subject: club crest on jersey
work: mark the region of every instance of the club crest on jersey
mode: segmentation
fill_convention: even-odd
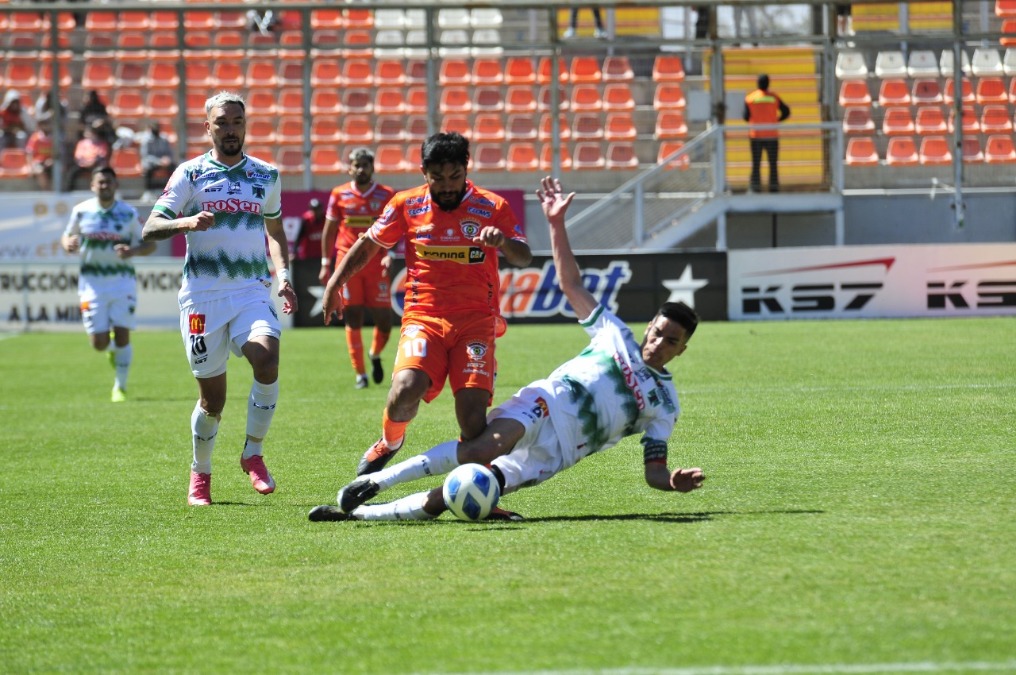
[[[472,238],[478,236],[481,226],[475,221],[468,220],[460,222],[460,229],[463,235],[468,238]]]
[[[189,329],[189,333],[193,335],[205,333],[206,318],[204,314],[190,314],[188,317]]]
[[[549,408],[544,397],[537,397],[536,404],[532,410],[533,415],[537,418],[540,418],[549,416]]]
[[[255,184],[251,186],[252,188],[253,194],[255,198],[259,198],[264,199],[266,195],[266,188],[262,185]]]
[[[227,194],[231,194],[230,195],[239,193],[241,190],[241,184],[237,181],[227,181]]]
[[[474,342],[467,344],[466,349],[468,355],[471,360],[481,360],[486,356],[488,349],[488,344],[481,342]]]
[[[402,335],[411,338],[415,336],[422,331],[422,327],[415,324],[411,324],[406,326],[402,330]]]

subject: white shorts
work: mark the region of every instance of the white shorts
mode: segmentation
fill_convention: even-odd
[[[281,337],[281,326],[275,308],[267,292],[258,291],[212,301],[187,305],[181,309],[181,332],[192,372],[196,378],[208,378],[225,373],[230,350],[237,356],[243,355],[241,349],[246,342],[258,336]]]
[[[534,486],[547,480],[571,465],[565,461],[558,435],[550,420],[546,400],[548,395],[544,390],[527,387],[520,390],[510,400],[489,411],[488,421],[499,418],[513,419],[525,426],[525,433],[509,454],[495,458],[491,464],[501,471],[505,479],[504,494],[523,488]]]
[[[82,321],[86,331],[89,335],[107,333],[114,327],[125,328],[129,330],[135,329],[136,325],[135,311],[137,303],[135,294],[96,294],[80,294],[80,305]]]

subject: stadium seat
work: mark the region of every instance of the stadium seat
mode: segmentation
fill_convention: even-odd
[[[309,110],[311,115],[315,117],[325,115],[339,115],[342,107],[339,91],[335,88],[319,88],[312,91]]]
[[[441,130],[445,132],[457,132],[467,137],[471,131],[470,115],[466,114],[450,113],[443,116],[441,123]]]
[[[488,28],[474,29],[471,38],[472,46],[469,53],[475,58],[498,58],[502,57],[504,51],[503,44],[503,38],[500,29]]]
[[[150,89],[146,94],[144,110],[145,116],[150,119],[157,119],[165,125],[174,125],[179,113],[178,93],[168,89]],[[251,106],[251,100],[248,100],[248,109],[257,110]],[[263,114],[260,109],[257,114]]]
[[[552,140],[552,127],[553,117],[552,113],[543,113],[540,118],[538,133],[539,140],[548,142]],[[567,116],[563,113],[558,113],[558,131],[561,140],[569,140],[572,136],[571,125],[569,124]]]
[[[612,83],[604,86],[602,95],[603,103],[603,110],[610,112],[634,111],[636,106],[630,86],[626,83]]]
[[[688,134],[688,128],[685,117],[684,112],[680,110],[673,111],[659,111],[657,114],[654,137],[661,140],[668,139],[685,138]]]
[[[680,84],[676,83],[664,83],[656,85],[653,101],[653,108],[658,111],[666,110],[681,109],[686,108],[687,102],[683,90]]]
[[[150,30],[154,33],[165,32],[175,33],[179,23],[178,16],[175,11],[167,10],[152,11],[148,14]]]
[[[214,12],[204,11],[189,10],[183,13],[184,28],[189,32],[198,31],[214,31],[217,27]]]
[[[1000,55],[997,49],[984,47],[975,48],[971,61],[971,69],[974,77],[999,76],[1004,75],[1004,69]]]
[[[228,30],[239,30],[247,28],[248,20],[245,12],[241,11],[218,11],[215,17],[215,24],[216,30],[220,32]]]
[[[537,109],[542,112],[554,109],[561,111],[567,111],[571,109],[571,104],[565,90],[561,87],[556,88],[548,86],[542,86],[537,93]],[[599,88],[594,85],[582,85],[588,90],[590,87],[599,91]],[[557,92],[557,103],[555,106],[553,99],[555,88]]]
[[[1003,68],[1005,75],[1012,77],[1016,75],[1016,47],[1011,46],[1005,50],[1003,57]]]
[[[324,144],[338,144],[342,142],[343,138],[337,117],[335,116],[321,116],[312,118],[310,133],[310,139],[313,145]]]
[[[537,82],[542,85],[548,85],[552,83],[565,84],[569,83],[569,71],[567,59],[562,58],[558,60],[558,73],[556,78],[553,73],[553,59],[550,57],[541,57],[538,63],[537,70]]]
[[[651,77],[654,82],[680,82],[684,80],[686,75],[682,59],[679,55],[671,54],[660,54],[655,57]]]
[[[540,150],[539,169],[542,171],[552,171],[554,168],[554,151],[551,143],[545,143]],[[573,168],[573,164],[571,156],[568,151],[567,144],[562,144],[560,152],[558,156],[561,171],[569,171]]]
[[[391,9],[379,8],[374,11],[374,28],[377,30],[403,30],[406,25],[406,19],[405,12],[401,9]]]
[[[1014,147],[1012,135],[1006,134],[996,134],[991,135],[987,138],[984,150],[984,162],[991,164],[1007,164],[1016,163],[1016,147]]]
[[[506,163],[501,143],[477,143],[472,158],[472,168],[478,171],[502,171],[506,168]]]
[[[421,143],[429,134],[429,122],[426,115],[410,115],[405,122],[405,134],[406,140],[412,143]]]
[[[874,139],[867,136],[850,138],[847,143],[845,159],[845,164],[849,166],[879,166],[879,156],[875,146]]]
[[[133,147],[126,147],[114,150],[111,155],[110,160],[110,165],[116,173],[119,179],[139,177],[143,175],[140,153],[138,149]]]
[[[85,19],[85,28],[87,33],[98,35],[115,35],[119,30],[116,12],[98,11],[87,13]],[[33,13],[27,17],[21,13],[11,14],[11,23],[8,28],[13,32],[21,30],[42,31],[42,21],[40,15]]]
[[[911,94],[912,103],[916,105],[933,104],[938,104],[942,102],[943,98],[941,87],[938,79],[926,78],[921,78],[914,81]]]
[[[206,93],[198,91],[188,91],[185,101],[186,101],[185,113],[188,118],[195,117],[202,119],[205,117],[205,111]]]
[[[304,110],[304,105],[303,92],[302,88],[290,87],[279,89],[276,107],[276,111],[279,115],[298,114],[303,114]]]
[[[405,99],[405,109],[408,114],[424,114],[428,112],[428,92],[426,87],[422,86],[412,86],[407,89]]]
[[[375,154],[375,170],[381,173],[399,173],[408,171],[415,168],[407,162],[403,145],[399,144],[381,144],[377,146]]]
[[[373,98],[372,91],[368,89],[343,89],[340,95],[341,100],[340,105],[340,109],[343,114],[365,114],[373,111]]]
[[[634,148],[634,143],[627,141],[609,142],[607,147],[605,159],[605,167],[610,170],[628,170],[637,169],[639,165],[639,161]]]
[[[110,116],[118,122],[128,126],[135,126],[146,114],[144,95],[144,90],[139,88],[125,88],[123,89],[115,89],[112,93],[110,102],[107,107]]]
[[[536,70],[534,66],[533,59],[529,57],[513,56],[506,59],[504,70],[504,80],[507,85],[533,85],[536,81]]]
[[[452,29],[446,29],[441,31],[439,41],[441,45],[438,49],[438,54],[443,58],[467,58],[470,54],[469,44],[470,40],[468,30]]]
[[[364,30],[369,31],[374,27],[373,16],[373,11],[370,9],[351,8],[344,10],[343,25],[347,30]]]
[[[465,29],[471,27],[470,9],[458,8],[445,8],[438,11],[438,26],[443,29]]]
[[[940,73],[943,77],[952,78],[955,74],[954,69],[955,63],[953,49],[944,49],[941,54],[939,62],[940,68]],[[961,50],[961,70],[964,75],[971,75],[971,65],[969,55],[965,50]]]
[[[489,112],[500,111],[504,110],[503,90],[500,86],[482,86],[473,88],[472,108],[474,112]]]
[[[303,150],[295,147],[285,147],[279,149],[277,153],[276,165],[280,173],[286,175],[298,175],[303,173],[305,168]]]
[[[471,140],[480,143],[498,143],[503,142],[506,138],[506,132],[501,113],[478,113],[474,119],[471,136]]]
[[[915,50],[909,53],[907,64],[907,75],[912,78],[933,77],[938,77],[940,72],[938,60],[932,50]]]
[[[892,107],[885,109],[883,118],[882,129],[883,134],[887,136],[908,136],[914,133],[915,129],[915,125],[913,117],[908,107]]]
[[[612,112],[607,114],[603,132],[605,140],[609,142],[624,141],[633,142],[637,137],[637,132],[631,112]],[[609,162],[609,152],[608,154],[608,164]]]
[[[301,116],[283,116],[279,118],[276,133],[277,143],[285,145],[302,145],[304,138],[304,118]]]
[[[246,136],[249,142],[261,145],[271,145],[277,143],[276,130],[276,123],[272,118],[264,117],[251,117],[247,123]]]
[[[902,52],[897,50],[886,50],[877,52],[875,64],[875,72],[876,76],[883,79],[888,78],[904,78],[908,76],[907,66]]]
[[[984,161],[984,156],[981,147],[979,137],[968,137],[964,136],[962,144],[962,158],[964,163],[980,163]]]
[[[976,99],[971,79],[964,77],[962,81],[962,87],[961,100],[965,103],[974,103]],[[955,93],[955,86],[954,79],[950,77],[946,79],[943,99],[946,104],[952,105]]]
[[[345,173],[347,169],[337,148],[330,146],[318,146],[312,148],[310,157],[311,171],[314,174],[326,174]]]
[[[906,136],[896,136],[889,139],[886,154],[886,163],[891,166],[913,166],[919,163],[917,148],[912,137]]]
[[[1016,46],[1016,19],[1007,19],[1002,21],[1001,30],[1002,35],[999,40],[1000,45],[1007,48]],[[1003,54],[1003,69],[1006,75],[1012,75],[1012,70],[1011,65],[1006,63],[1006,56]]]
[[[873,134],[875,130],[875,126],[871,114],[871,110],[865,107],[845,108],[842,124],[844,134],[849,135]]]
[[[212,67],[212,78],[217,88],[236,89],[243,88],[245,83],[245,75],[241,62],[232,60],[217,60]]]
[[[687,170],[690,166],[690,158],[688,154],[680,154],[676,158],[667,160],[684,147],[684,141],[665,141],[660,144],[657,154],[657,164],[662,165],[671,170],[674,169]]]
[[[982,133],[987,134],[1012,133],[1013,125],[1010,109],[1007,105],[989,105],[983,107],[980,122]]]
[[[376,61],[376,66],[373,78],[374,82],[377,86],[404,86],[407,82],[405,66],[401,59],[384,59]]]
[[[505,112],[510,114],[531,113],[537,111],[537,101],[531,87],[527,85],[508,86],[505,95]]]
[[[31,170],[27,155],[24,149],[16,148],[6,148],[0,151],[0,178],[25,178],[31,176]]]
[[[277,75],[275,60],[270,58],[253,58],[248,61],[246,72],[245,79],[249,86],[253,86],[266,88],[279,86]]]
[[[341,130],[341,136],[343,143],[351,145],[363,145],[372,143],[374,140],[373,136],[372,117],[368,115],[345,115],[340,118]]]
[[[471,80],[471,73],[468,61],[463,58],[445,58],[440,61],[439,76],[439,84],[442,86],[461,86],[470,84]]]
[[[835,74],[836,78],[841,80],[862,79],[868,78],[869,71],[863,55],[859,52],[849,51],[842,51],[837,54],[837,59],[835,65]]]
[[[531,114],[509,114],[506,123],[506,139],[510,141],[530,141],[537,139],[537,126]]]
[[[1004,82],[1002,76],[986,76],[978,79],[975,91],[975,99],[978,105],[1001,104],[1007,104],[1009,101],[1009,96]]]
[[[335,29],[340,29],[344,27],[345,23],[343,17],[343,13],[341,9],[317,9],[310,12],[310,25],[313,31]]]
[[[534,171],[538,169],[539,164],[535,145],[531,142],[517,142],[509,145],[506,163],[506,169],[511,172]]]
[[[220,30],[213,33],[211,56],[217,60],[237,61],[234,65],[238,67],[242,66],[242,62],[246,59],[246,37],[245,33],[239,30]]]
[[[953,160],[948,139],[943,136],[925,136],[921,141],[919,152],[919,163],[922,165],[934,166],[941,165],[951,165]]]
[[[879,105],[884,107],[891,106],[904,106],[912,104],[908,86],[905,79],[890,78],[882,80],[879,91],[878,98]]]
[[[501,85],[504,81],[504,75],[502,69],[501,60],[496,58],[476,58],[473,62],[470,76],[470,80],[473,85],[484,86]]]
[[[318,57],[312,61],[310,80],[312,87],[331,86],[339,86],[342,82],[342,68],[339,59]]]
[[[120,32],[116,39],[116,59],[120,62],[135,61],[148,62],[149,58],[148,45],[148,39],[145,33],[137,31]]]
[[[915,122],[915,130],[918,135],[940,135],[948,132],[948,125],[944,114],[941,107],[934,105],[932,106],[924,106],[918,107]]]
[[[406,105],[403,88],[399,87],[382,87],[375,90],[375,96],[373,106],[373,110],[379,113],[393,114],[405,112]]]
[[[403,141],[408,140],[405,129],[406,122],[401,114],[384,114],[377,117],[374,130],[374,138],[376,142],[383,143],[400,143]],[[377,22],[377,15],[375,19]]]
[[[38,60],[34,58],[28,59],[20,58],[7,59],[4,69],[3,77],[0,81],[7,88],[18,90],[29,90],[39,88],[38,67]],[[85,85],[86,89],[110,89],[112,85],[102,87]]]
[[[574,170],[591,170],[602,169],[606,167],[606,162],[601,143],[593,141],[594,142],[576,142],[574,148],[572,166]]]
[[[443,114],[454,113],[468,113],[472,112],[472,104],[470,92],[467,87],[455,86],[447,86],[442,89],[439,102],[439,109]]]
[[[604,125],[599,112],[578,112],[573,117],[570,125],[571,133],[571,137],[576,140],[602,140],[604,137]]]
[[[1016,106],[1016,76],[1010,80],[1008,92],[1008,96],[1010,104]]]
[[[587,112],[602,111],[604,104],[603,95],[598,85],[592,84],[579,84],[572,87],[569,105],[570,109],[575,112]],[[541,98],[541,109],[550,110],[551,108],[549,100],[545,103]]]
[[[39,72],[38,83],[41,88],[48,88],[52,85],[53,71],[53,65],[52,61],[44,60],[41,64]],[[69,87],[73,84],[73,80],[68,63],[59,62],[57,71],[58,85],[61,89]]]
[[[340,68],[339,79],[339,83],[343,86],[347,87],[368,88],[374,86],[374,69],[372,60],[361,58],[352,58],[343,60]]]
[[[964,136],[981,133],[980,123],[974,106],[970,105],[964,105],[961,112],[962,118],[962,128]],[[950,115],[948,121],[948,132],[953,134],[954,126],[955,111],[950,108]]]
[[[569,68],[569,81],[573,84],[599,84],[603,79],[603,73],[601,69],[599,58],[591,56],[575,56],[571,61]]]
[[[872,102],[872,98],[866,80],[843,80],[840,85],[839,99],[838,99],[840,107],[859,106],[870,106]]]
[[[116,86],[114,74],[114,63],[110,60],[88,60],[85,64],[82,79],[82,88],[86,90],[96,90],[100,92],[107,92],[111,90]],[[9,86],[16,86],[7,80]],[[8,74],[10,66],[13,62],[13,60],[8,65]],[[19,88],[28,88],[23,85],[19,85]]]
[[[995,0],[995,4],[994,9],[996,16],[1005,18],[1016,17],[1016,0]]]
[[[200,90],[210,90],[216,88],[216,82],[213,76],[212,68],[209,62],[205,61],[187,61],[185,65],[185,78],[188,88]]]
[[[115,72],[114,78],[117,88],[143,88],[147,86],[147,70],[143,64],[135,61],[118,62]]]

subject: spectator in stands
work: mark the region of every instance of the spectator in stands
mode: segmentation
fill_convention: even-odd
[[[77,179],[82,175],[90,176],[93,170],[100,167],[108,166],[111,154],[111,145],[101,137],[102,120],[94,119],[91,124],[85,127],[82,136],[75,145],[73,163],[68,172],[67,188],[68,192],[74,190]]]
[[[837,21],[837,36],[840,37],[854,35],[851,16],[852,10],[850,3],[837,3],[835,6]]]
[[[29,136],[35,127],[34,119],[28,110],[22,106],[20,93],[15,90],[8,90],[0,104],[0,149],[7,148],[20,148],[24,147]]]
[[[41,120],[36,129],[29,138],[26,145],[26,150],[32,173],[40,190],[47,191],[52,190],[52,179],[53,167],[56,159],[53,139],[49,132],[52,124],[49,119]]]
[[[752,160],[752,170],[750,180],[750,191],[760,192],[760,167],[762,152],[766,153],[769,163],[769,192],[779,192],[779,185],[777,165],[778,153],[778,131],[772,126],[790,117],[790,109],[775,92],[769,90],[769,75],[762,74],[757,77],[757,89],[746,96],[743,117],[744,121],[750,124],[749,136]],[[767,125],[771,128],[759,128],[755,125]]]
[[[33,116],[37,124],[47,120],[55,121],[57,110],[59,111],[59,119],[66,119],[67,106],[65,102],[47,91],[42,91],[36,100],[32,110]],[[53,106],[54,100],[59,105]]]
[[[86,100],[79,113],[79,117],[82,124],[87,127],[95,118],[108,118],[109,114],[105,104],[96,90],[92,90],[88,92]]]
[[[252,9],[246,13],[248,29],[253,32],[257,32],[263,35],[270,35],[278,26],[278,20],[273,10],[266,10],[263,12]]]
[[[740,4],[733,5],[735,34],[737,38],[746,37],[755,38],[760,35],[758,24],[757,8],[753,6],[743,6]],[[747,19],[748,32],[747,36],[742,36],[742,20]]]
[[[315,260],[320,264],[321,241],[326,219],[324,206],[318,198],[313,198],[309,201],[308,208],[301,216],[300,227],[294,242],[294,249],[291,256],[291,260]]]
[[[601,11],[597,6],[591,9],[595,24],[594,37],[601,39],[606,38],[607,36],[602,17]],[[581,8],[576,7],[571,9],[569,28],[565,32],[563,36],[566,40],[575,37],[578,24],[578,15]]]
[[[694,8],[696,14],[695,29],[695,39],[705,39],[709,37],[710,17],[710,5],[695,5]]]
[[[175,169],[176,164],[172,147],[168,139],[161,134],[161,127],[159,121],[151,121],[148,126],[147,130],[140,135],[139,152],[144,173],[146,195],[153,190],[160,191]]]

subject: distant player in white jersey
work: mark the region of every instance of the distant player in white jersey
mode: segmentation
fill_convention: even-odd
[[[259,494],[273,493],[276,486],[262,459],[262,443],[270,427],[278,398],[279,339],[282,329],[270,295],[271,277],[265,250],[265,238],[279,281],[278,295],[284,299],[283,311],[289,315],[297,310],[297,297],[289,278],[287,241],[281,222],[281,185],[278,170],[270,164],[243,153],[246,124],[245,100],[238,94],[222,92],[207,99],[205,128],[213,147],[208,153],[183,163],[174,172],[143,229],[145,240],[162,240],[184,232],[187,240],[187,251],[179,300],[181,311],[181,331],[190,366],[199,386],[199,398],[191,417],[193,451],[188,504],[198,506],[211,504],[211,458],[226,396],[226,368],[230,352],[244,356],[253,368],[253,382],[248,400],[246,440],[239,464]]]
[[[151,254],[155,249],[155,244],[142,242],[142,225],[136,208],[115,198],[118,182],[114,169],[102,166],[92,172],[90,188],[96,196],[75,206],[61,240],[62,247],[69,253],[80,252],[79,295],[82,319],[93,348],[106,353],[115,370],[115,379],[111,397],[112,402],[125,402],[128,377],[133,355],[129,332],[136,327],[135,311],[137,300],[135,270],[131,258]]]
[[[700,468],[670,470],[667,465],[668,441],[679,413],[679,401],[666,364],[684,352],[699,320],[693,309],[680,302],[666,302],[649,324],[640,345],[628,327],[598,302],[585,287],[565,230],[565,214],[575,194],[562,195],[560,181],[545,177],[537,193],[550,227],[551,244],[560,287],[592,341],[582,353],[555,369],[548,377],[531,383],[488,414],[488,427],[476,439],[443,442],[422,454],[385,469],[362,476],[338,491],[338,505],[318,506],[308,514],[311,521],[358,520],[423,520],[435,518],[446,510],[440,486],[428,492],[417,493],[389,503],[369,504],[364,503],[392,485],[448,472],[463,463],[489,464],[504,494],[540,484],[589,455],[613,447],[624,437],[642,432],[645,481],[652,489],[686,492],[699,488],[705,478]],[[516,513],[510,519],[522,519]]]

